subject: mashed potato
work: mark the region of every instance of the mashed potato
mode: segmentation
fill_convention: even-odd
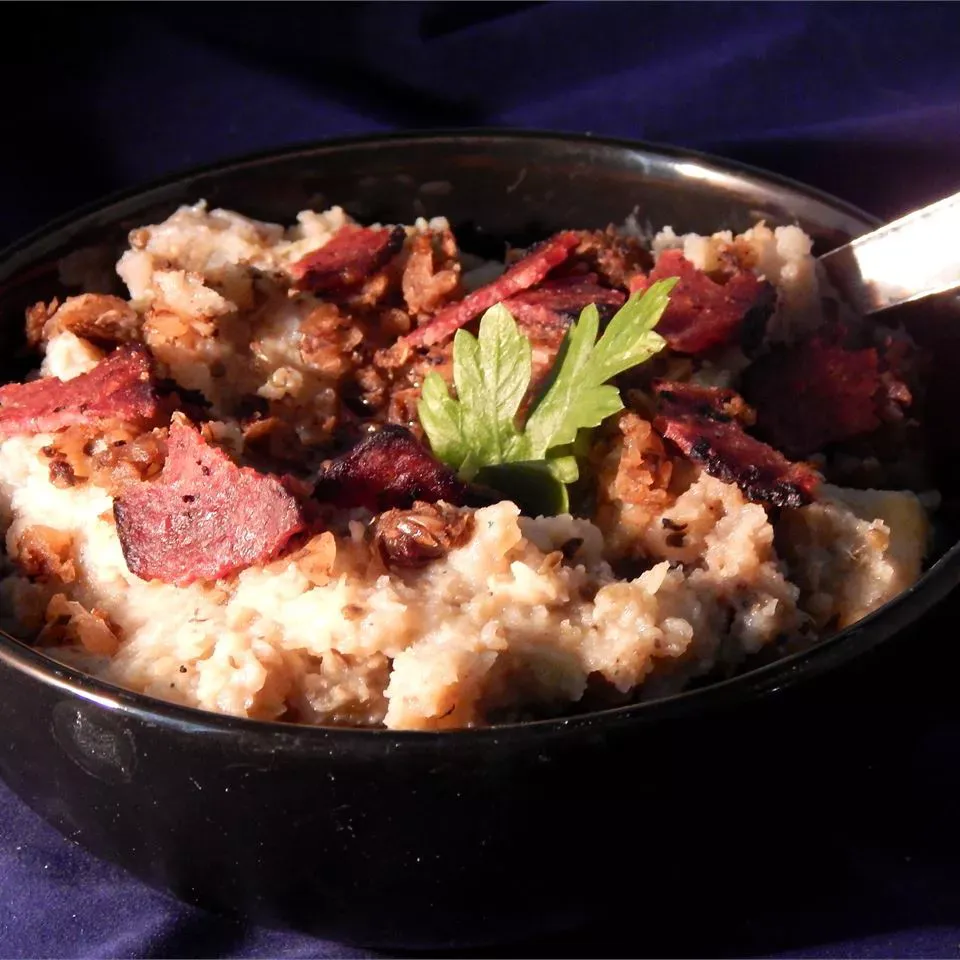
[[[13,570],[0,584],[7,629],[36,635],[47,654],[105,679],[164,700],[256,719],[435,730],[483,724],[678,692],[693,678],[739,666],[750,654],[851,624],[916,581],[921,571],[929,521],[918,497],[909,491],[850,491],[827,485],[815,503],[777,512],[746,500],[740,489],[689,465],[657,496],[632,500],[623,486],[624,438],[607,441],[602,510],[591,520],[571,516],[527,517],[509,500],[474,510],[470,539],[425,566],[393,569],[370,548],[369,515],[355,510],[279,558],[219,580],[180,587],[130,573],[118,537],[111,489],[94,481],[57,484],[48,453],[56,435],[12,436],[0,443],[0,503]],[[320,435],[336,404],[343,372],[307,361],[303,348],[307,320],[323,305],[315,296],[289,294],[289,265],[326,242],[348,220],[342,210],[302,213],[292,231],[199,204],[134,233],[118,267],[142,324],[141,336],[166,374],[210,403],[210,435],[234,453],[245,449],[234,409],[242,397],[257,396],[291,413],[303,442]],[[733,246],[778,287],[779,301],[767,335],[785,341],[820,323],[820,295],[809,239],[797,228],[769,229],[761,223],[743,235],[677,236],[668,228],[656,236],[652,251],[681,248],[693,264],[708,270]],[[104,354],[92,341],[50,326],[41,373],[67,380],[91,369]],[[39,538],[57,558],[39,573],[27,562]],[[447,229],[437,221],[408,228],[411,234]],[[698,377],[709,383],[710,366],[702,366]]]

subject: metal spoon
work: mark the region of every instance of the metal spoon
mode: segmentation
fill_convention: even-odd
[[[869,314],[960,287],[960,192],[952,196],[908,214],[820,257],[820,262],[840,294],[862,314]]]

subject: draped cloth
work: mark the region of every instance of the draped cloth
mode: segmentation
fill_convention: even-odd
[[[802,179],[886,218],[960,188],[960,4],[436,3],[357,4],[33,4],[20,6],[0,69],[6,78],[6,138],[0,157],[0,240],[6,242],[80,203],[189,166],[324,137],[402,129],[475,126],[554,129],[651,140],[709,150]],[[797,758],[814,789],[809,822],[783,826],[804,841],[803,875],[789,858],[766,857],[771,872],[740,898],[719,889],[716,908],[701,905],[686,919],[681,895],[672,936],[652,934],[640,916],[601,922],[575,936],[504,948],[503,955],[912,957],[953,956],[960,947],[960,859],[954,800],[960,788],[960,717],[950,664],[957,664],[950,603],[889,654],[861,666],[840,685],[796,698],[782,722],[810,726],[816,747]],[[241,925],[174,901],[67,842],[0,786],[0,957],[363,957],[377,954],[292,933]],[[744,844],[777,845],[776,837],[744,838]]]

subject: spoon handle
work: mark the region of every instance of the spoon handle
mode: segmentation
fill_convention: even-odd
[[[840,294],[861,314],[871,314],[901,304],[960,287],[960,192],[896,220],[820,257],[820,262]]]

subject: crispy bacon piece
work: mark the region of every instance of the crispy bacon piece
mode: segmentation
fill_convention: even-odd
[[[659,380],[653,385],[661,408],[666,404],[681,405],[686,412],[709,418],[735,422],[749,427],[755,423],[755,413],[739,394],[734,390],[700,385],[688,382],[675,382]]]
[[[725,482],[736,483],[749,500],[779,507],[795,507],[810,502],[820,481],[818,475],[807,465],[792,463],[776,450],[744,432],[742,423],[749,420],[750,411],[734,391],[670,382],[659,382],[654,386],[658,397],[658,414],[654,421],[655,429],[672,442],[690,459],[699,464],[711,475]]]
[[[302,509],[278,478],[235,465],[224,451],[208,445],[193,426],[178,416],[170,427],[167,461],[158,480],[136,485],[113,502],[119,540],[130,571],[145,580],[156,579],[182,587],[198,580],[214,580],[273,558],[304,525]]]
[[[461,300],[442,309],[430,320],[402,339],[408,346],[428,346],[445,340],[477,316],[496,304],[506,300],[540,283],[552,269],[565,261],[579,242],[577,234],[568,230],[555,235],[531,251],[515,263],[493,282],[474,291]]]
[[[854,350],[817,338],[801,345],[775,349],[749,367],[744,376],[744,393],[757,410],[757,433],[791,456],[802,457],[820,450],[826,445],[871,432],[881,425],[881,414],[891,406],[910,405],[910,392],[893,374],[881,372],[878,351],[873,348]]]
[[[159,405],[152,377],[149,355],[143,347],[132,346],[116,350],[90,371],[65,382],[53,376],[20,384],[9,384],[0,388],[0,439],[20,434],[32,434],[57,431],[75,424],[95,424],[120,421],[146,424],[159,414]]]
[[[669,304],[656,329],[666,339],[671,349],[684,354],[697,354],[733,340],[745,326],[751,328],[765,322],[773,308],[775,296],[774,287],[747,271],[738,270],[724,283],[718,283],[687,260],[679,250],[669,250],[662,253],[654,268],[646,278],[639,275],[630,282],[631,293],[647,288],[655,281],[678,276],[679,282],[672,291]],[[755,310],[758,316],[749,316]]]
[[[598,286],[595,275],[589,275],[584,277],[573,277],[544,282],[535,288],[524,291],[503,301],[503,305],[509,310],[522,328],[546,328],[559,327],[565,330],[571,318],[576,319],[585,306],[596,303],[599,309],[620,307],[627,297],[620,291]]]
[[[454,504],[467,503],[469,490],[450,469],[438,461],[406,428],[389,423],[362,440],[349,451],[327,463],[321,468],[314,491],[315,497],[343,508],[365,507],[378,513],[393,508],[410,508],[415,501],[434,502],[442,500]]]
[[[308,254],[292,265],[291,270],[297,289],[336,296],[356,288],[382,267],[402,249],[406,233],[402,227],[384,228],[367,228],[345,225],[324,246]]]

